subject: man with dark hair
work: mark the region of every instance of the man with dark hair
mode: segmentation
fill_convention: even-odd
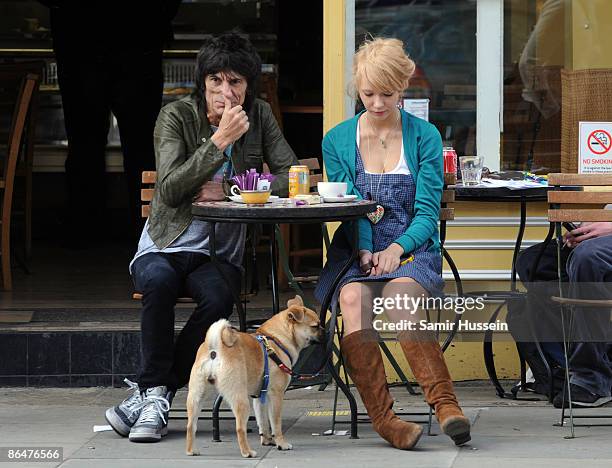
[[[142,293],[141,338],[142,364],[137,383],[128,382],[133,390],[132,395],[120,404],[106,411],[106,418],[115,431],[135,442],[156,442],[167,433],[167,416],[174,393],[187,383],[197,350],[211,324],[230,315],[233,307],[232,288],[239,291],[246,226],[227,223],[216,225],[217,252],[224,275],[233,284],[229,285],[210,261],[208,246],[208,223],[194,219],[190,213],[193,200],[223,199],[222,183],[234,173],[241,173],[253,167],[261,171],[265,161],[276,178],[271,189],[286,197],[289,167],[298,161],[283,136],[268,104],[254,97],[261,68],[260,58],[249,41],[236,34],[227,34],[206,41],[198,53],[196,68],[196,91],[191,95],[167,105],[160,112],[154,134],[157,175],[157,182],[149,216],[142,233],[136,255],[129,266],[136,289]],[[190,295],[198,305],[175,341],[174,336],[174,308],[176,300],[180,295]]]

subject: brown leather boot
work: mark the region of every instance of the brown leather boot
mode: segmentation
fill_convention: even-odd
[[[464,415],[458,403],[453,387],[452,381],[439,344],[433,337],[429,339],[425,336],[420,336],[415,340],[409,333],[401,332],[398,337],[403,351],[416,379],[422,388],[426,400],[434,409],[442,431],[450,437],[458,445],[462,445],[471,440],[470,431],[470,422]]]
[[[421,436],[423,430],[420,425],[401,420],[392,410],[393,399],[388,390],[385,371],[378,343],[378,333],[372,329],[365,329],[350,334],[342,339],[341,344],[342,354],[347,371],[357,388],[376,432],[393,446],[400,449],[409,450],[415,446]]]

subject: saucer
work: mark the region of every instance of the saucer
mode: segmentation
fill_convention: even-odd
[[[240,203],[245,203],[240,195],[232,195],[227,197],[233,202]],[[279,198],[278,196],[271,195],[266,203],[271,203]]]
[[[340,203],[353,201],[357,199],[357,195],[343,195],[345,196],[337,197],[322,197],[324,202],[327,203]]]

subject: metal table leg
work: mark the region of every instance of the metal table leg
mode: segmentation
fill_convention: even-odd
[[[230,289],[233,297],[237,312],[239,317],[240,331],[246,332],[246,318],[239,295],[225,274],[220,265],[216,255],[216,236],[215,232],[216,226],[216,222],[209,222],[209,255],[212,263],[220,274]],[[213,429],[213,441],[220,441],[219,432],[219,409],[222,401],[222,397],[220,394],[215,401],[212,413]]]
[[[272,290],[273,310],[273,314],[277,314],[279,311],[279,293],[278,288],[277,267],[277,263],[278,255],[276,241],[276,233],[277,225],[271,225],[271,231],[269,241],[270,258],[271,264],[271,284]]]
[[[219,414],[220,408],[223,398],[219,393],[216,398],[213,407],[212,411],[213,433],[213,442],[221,442],[220,436],[219,419],[220,421]]]
[[[488,330],[485,333],[483,347],[484,359],[487,372],[490,380],[493,384],[496,390],[497,395],[501,398],[512,398],[512,395],[505,392],[498,379],[495,368],[492,349],[492,331]],[[496,309],[490,318],[488,323],[494,323],[499,313],[506,303],[507,302],[502,302]]]
[[[239,319],[240,332],[246,332],[246,317],[242,305],[239,292],[235,290],[225,273],[220,266],[216,253],[216,236],[215,232],[216,226],[216,222],[209,221],[210,228],[209,233],[209,255],[212,263],[216,268],[226,283],[230,290],[234,300]]]
[[[522,198],[520,208],[520,222],[519,229],[516,240],[514,249],[511,270],[511,291],[516,291],[516,264],[520,250],[525,229],[526,223],[526,201]]]
[[[333,308],[330,319],[327,323],[327,338],[325,344],[325,355],[324,359],[332,377],[340,388],[348,400],[351,412],[351,421],[350,428],[351,438],[357,438],[357,418],[358,418],[356,401],[350,390],[342,380],[336,371],[331,361],[333,352],[333,342],[336,324],[336,308]],[[340,272],[337,275],[322,302],[320,313],[320,319],[321,323],[325,323],[326,318],[329,307],[336,288],[342,278],[354,262],[358,255],[358,250],[359,234],[357,221],[353,221],[352,253]]]

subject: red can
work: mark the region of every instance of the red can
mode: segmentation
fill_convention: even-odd
[[[444,169],[444,173],[448,173],[455,174],[457,173],[457,154],[453,147],[444,147],[443,150]]]

